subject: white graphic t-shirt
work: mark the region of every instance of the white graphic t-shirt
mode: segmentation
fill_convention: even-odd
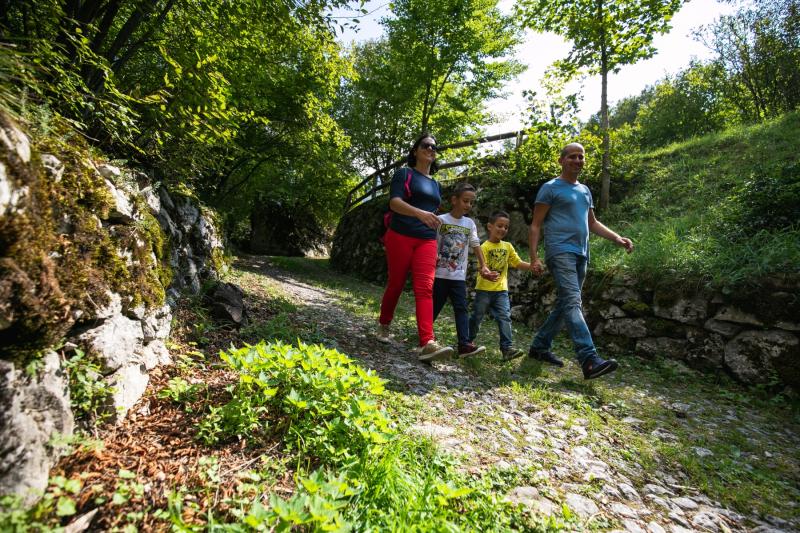
[[[456,219],[448,213],[439,216],[442,222],[437,235],[437,265],[435,277],[454,280],[466,280],[467,261],[469,249],[480,245],[476,226],[473,220],[465,216]]]

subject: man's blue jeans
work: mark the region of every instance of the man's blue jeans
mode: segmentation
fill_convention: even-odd
[[[510,309],[510,302],[508,291],[492,291],[476,290],[474,301],[474,309],[469,321],[470,342],[474,340],[477,336],[480,325],[488,309],[497,322],[499,330],[500,344],[501,351],[512,347],[512,335]]]
[[[588,327],[582,312],[581,290],[586,275],[587,265],[587,258],[573,253],[564,253],[553,256],[546,261],[547,266],[554,277],[557,293],[557,299],[554,307],[548,317],[538,331],[531,344],[531,349],[539,351],[550,351],[555,337],[565,325],[573,342],[576,355],[579,363],[583,363],[587,358],[596,355],[596,350]]]

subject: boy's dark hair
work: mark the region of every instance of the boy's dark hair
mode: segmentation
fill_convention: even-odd
[[[495,211],[489,216],[488,221],[488,223],[495,223],[498,218],[506,218],[510,220],[510,216],[507,212],[500,210],[496,211]]]
[[[419,146],[422,140],[426,138],[430,138],[436,141],[435,137],[428,132],[423,132],[415,141],[411,147],[408,154],[407,159],[407,166],[410,168],[414,168],[416,164],[416,157],[414,153]],[[430,171],[431,175],[438,171],[439,167],[437,160],[434,160],[431,164]]]
[[[461,182],[456,184],[451,194],[451,198],[454,197],[459,197],[465,192],[477,192],[474,186],[466,182]]]

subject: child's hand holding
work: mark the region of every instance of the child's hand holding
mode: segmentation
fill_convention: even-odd
[[[486,279],[493,282],[497,280],[499,276],[498,272],[491,271],[487,266],[483,266],[480,271],[480,275]]]

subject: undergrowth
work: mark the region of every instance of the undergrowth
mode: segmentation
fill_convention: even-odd
[[[800,113],[791,113],[774,121],[747,127],[739,126],[723,132],[676,144],[632,158],[629,168],[619,169],[624,178],[637,184],[633,193],[598,217],[619,233],[633,238],[636,251],[628,256],[606,241],[598,238],[592,246],[592,268],[603,272],[626,271],[656,286],[679,282],[684,285],[707,286],[725,290],[758,285],[771,275],[800,275],[800,160],[793,146],[800,132]]]
[[[526,520],[509,504],[496,496],[486,481],[468,479],[458,473],[451,459],[440,454],[428,439],[413,440],[404,435],[380,403],[384,393],[384,382],[339,352],[319,345],[264,343],[230,350],[221,357],[240,377],[228,403],[211,409],[200,425],[197,437],[210,445],[233,437],[255,439],[269,431],[281,431],[287,450],[298,464],[296,493],[284,500],[273,494],[268,501],[247,498],[245,493],[228,517],[215,517],[215,530],[224,531],[301,528],[323,531],[375,530],[386,531],[408,531],[505,530]],[[185,510],[192,504],[185,491],[174,494],[170,506],[171,520],[179,530],[193,531],[198,529],[183,518]]]

